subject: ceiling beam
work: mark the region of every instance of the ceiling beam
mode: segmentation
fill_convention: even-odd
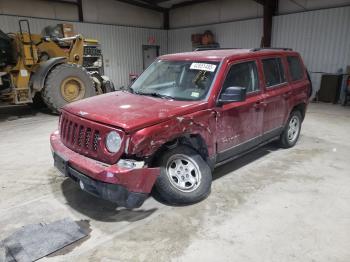
[[[274,13],[274,15],[276,14],[278,5],[278,0],[252,0],[255,2],[263,6],[263,7],[267,7],[272,9]]]
[[[78,1],[77,3],[78,0],[74,1],[62,0],[46,0],[44,1],[51,2],[61,3],[65,4],[78,5]]]
[[[169,30],[170,26],[169,10],[169,9],[163,12],[163,29],[168,30]]]
[[[172,9],[188,6],[202,3],[207,2],[216,1],[214,0],[195,0],[193,1],[186,1],[176,4],[172,5],[170,9]]]
[[[167,8],[163,8],[154,4],[154,5],[149,3],[145,0],[146,1],[140,0],[141,1],[131,0],[114,0],[116,1],[125,3],[136,6],[152,10],[160,12],[164,12],[166,9]],[[145,3],[146,2],[148,3]]]
[[[77,0],[78,14],[79,22],[83,22],[84,20],[83,9],[83,5],[82,0]]]
[[[139,0],[139,2],[143,2],[149,5],[154,6],[159,6],[157,4],[159,3],[153,0]]]
[[[263,34],[261,42],[261,47],[271,47],[272,31],[272,23],[273,15],[277,14],[278,0],[254,0],[254,1],[263,6]]]

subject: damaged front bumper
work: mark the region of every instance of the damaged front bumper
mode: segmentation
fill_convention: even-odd
[[[120,206],[131,208],[135,208],[141,206],[151,191],[154,184],[160,173],[160,168],[148,168],[143,165],[143,162],[132,162],[125,160],[120,160],[116,165],[109,165],[84,156],[73,151],[64,145],[61,141],[57,131],[51,135],[50,140],[52,150],[54,158],[55,166],[66,176],[71,178],[80,185],[81,189],[96,196],[116,203]]]

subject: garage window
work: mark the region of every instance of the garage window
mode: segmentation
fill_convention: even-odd
[[[292,81],[296,81],[302,79],[304,74],[303,73],[303,68],[299,59],[297,56],[288,56],[287,59],[288,64],[290,73],[291,75]]]
[[[236,64],[231,67],[226,79],[223,88],[223,92],[226,88],[231,87],[244,87],[247,89],[247,93],[257,91],[259,90],[258,79],[257,67],[255,62],[253,61],[249,61],[251,62],[245,62],[237,64]]]
[[[271,87],[285,82],[285,75],[281,60],[281,58],[268,58],[270,59],[266,59],[262,60],[264,73],[265,77],[265,83],[267,87]]]

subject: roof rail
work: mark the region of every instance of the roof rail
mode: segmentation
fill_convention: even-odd
[[[197,48],[193,51],[201,51],[216,50],[224,50],[239,49],[243,49],[241,48],[217,48],[213,47],[215,48],[209,47],[199,47],[201,48]]]
[[[278,47],[262,47],[260,48],[253,48],[249,50],[249,51],[253,52],[267,50],[279,50],[290,51],[294,50],[292,48]],[[223,50],[240,49],[244,49],[242,48],[226,48],[208,47],[200,47],[198,48],[197,48],[193,51],[201,51],[218,50]]]
[[[267,50],[279,50],[290,51],[294,50],[292,48],[288,48],[282,47],[281,48],[277,47],[263,47],[259,48],[254,48],[249,50],[253,52]]]

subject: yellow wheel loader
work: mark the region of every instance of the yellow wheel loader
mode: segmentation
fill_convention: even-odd
[[[111,81],[104,75],[103,58],[98,40],[89,39],[85,39],[81,34],[68,37],[64,36],[59,26],[50,27],[46,27],[41,34],[31,34],[28,20],[19,20],[19,32],[5,34],[0,29],[0,105],[9,104],[46,104],[52,111],[57,113],[61,107],[68,103],[99,94],[114,91],[114,87]]]

